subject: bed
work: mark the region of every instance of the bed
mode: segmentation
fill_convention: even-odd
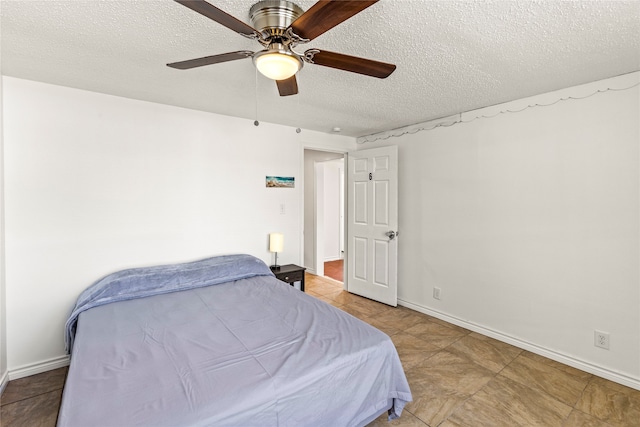
[[[80,296],[66,324],[65,337],[71,360],[58,419],[58,427],[119,426],[363,426],[387,411],[389,419],[398,418],[411,395],[396,349],[388,336],[360,320],[278,280],[262,261],[250,255],[228,255],[188,263],[126,270],[107,276],[86,289]]]

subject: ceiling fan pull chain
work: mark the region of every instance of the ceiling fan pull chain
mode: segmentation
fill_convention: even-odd
[[[257,68],[254,67],[255,71],[255,86],[254,84],[255,90],[255,115],[254,126],[259,126],[258,115],[258,72]]]

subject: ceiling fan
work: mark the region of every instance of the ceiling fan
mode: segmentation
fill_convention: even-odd
[[[320,0],[305,12],[294,3],[284,0],[262,0],[252,6],[249,12],[249,17],[253,27],[228,14],[204,0],[175,0],[175,1],[232,30],[243,36],[257,41],[265,48],[257,52],[237,51],[166,64],[170,67],[181,70],[252,57],[258,70],[267,77],[276,81],[280,96],[294,95],[298,93],[296,74],[303,66],[304,62],[380,78],[386,78],[396,69],[396,65],[312,48],[300,54],[294,50],[298,45],[307,43],[370,6],[379,0]]]

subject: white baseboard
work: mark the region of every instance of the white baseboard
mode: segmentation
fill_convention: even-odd
[[[398,299],[398,304],[403,306],[478,333],[515,346],[520,348],[575,368],[609,380],[635,389],[640,391],[640,378],[636,378],[589,363],[575,358],[502,333],[434,310],[411,302]]]
[[[9,382],[9,378],[8,371],[4,371],[0,377],[0,396],[1,396],[5,389],[8,382]]]
[[[68,366],[70,362],[70,356],[67,355],[27,365],[24,365],[14,369],[11,369],[8,374],[9,380],[13,380],[37,374],[63,367]]]

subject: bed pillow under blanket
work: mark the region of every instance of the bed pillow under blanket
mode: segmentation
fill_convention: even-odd
[[[268,266],[261,260],[253,256],[245,254],[218,256],[192,262],[130,269],[120,271],[109,275],[96,282],[81,293],[65,325],[65,346],[67,353],[71,353],[74,340],[77,320],[80,313],[92,308],[111,303],[179,291],[214,285],[251,277],[264,275],[274,276]]]

